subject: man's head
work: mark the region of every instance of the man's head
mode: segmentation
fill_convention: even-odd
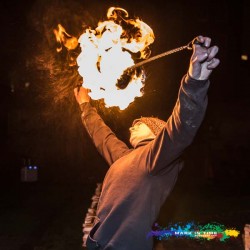
[[[166,124],[165,122],[157,118],[151,117],[142,117],[142,118],[134,120],[131,128],[130,129],[130,141],[131,145],[135,148],[137,146],[139,142],[147,140],[153,140],[156,136]]]

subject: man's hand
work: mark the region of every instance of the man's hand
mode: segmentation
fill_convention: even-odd
[[[78,88],[80,87],[76,87],[74,90],[74,93],[76,100],[80,106],[83,103],[90,102],[90,98],[88,94],[91,91],[87,89],[82,87]]]
[[[190,63],[188,72],[191,77],[197,80],[207,80],[214,69],[218,66],[220,62],[218,58],[215,58],[216,54],[218,53],[219,49],[217,46],[214,46],[210,47],[211,41],[212,40],[208,37],[199,36],[196,38],[198,42],[202,44],[202,45],[197,44],[193,43],[193,53],[190,60]]]

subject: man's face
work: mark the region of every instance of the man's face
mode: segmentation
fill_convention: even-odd
[[[147,139],[154,139],[156,137],[147,125],[141,122],[137,122],[134,126],[129,129],[130,131],[130,141],[131,145],[135,148],[138,144],[140,142]]]

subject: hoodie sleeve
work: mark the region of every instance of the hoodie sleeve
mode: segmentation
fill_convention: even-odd
[[[110,165],[129,151],[129,150],[126,144],[117,138],[115,134],[111,130],[104,122],[97,112],[95,108],[90,105],[90,103],[83,103],[80,107],[82,111],[82,115],[81,116],[83,124],[85,128],[97,149],[99,153],[103,156],[109,165]]]
[[[148,172],[153,175],[157,174],[160,171],[164,170],[180,156],[186,147],[188,147],[192,142],[204,118],[207,105],[207,93],[209,86],[209,80],[196,80],[187,75],[182,78],[177,101],[171,115],[167,121],[165,126],[153,141],[150,142],[145,148],[147,156],[145,163]]]

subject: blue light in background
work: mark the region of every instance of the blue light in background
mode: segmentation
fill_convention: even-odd
[[[38,170],[38,167],[37,166],[33,166],[32,165],[28,166],[28,169],[31,170]]]

